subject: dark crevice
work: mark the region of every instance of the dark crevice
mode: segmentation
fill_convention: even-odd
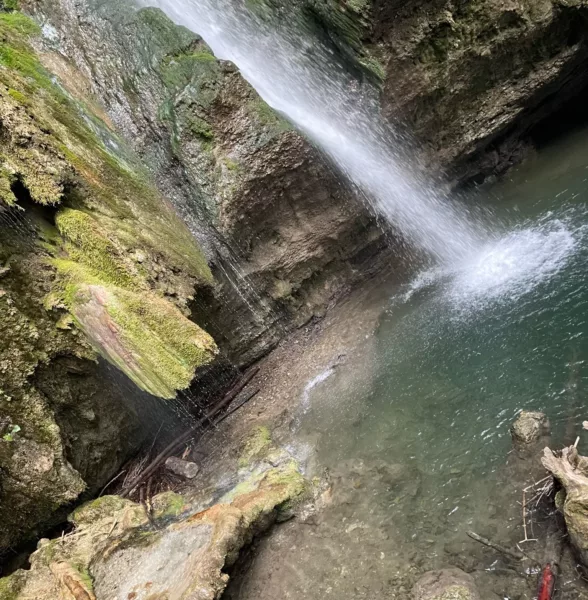
[[[588,111],[585,110],[588,105],[588,81],[587,81],[577,94],[570,98],[530,130],[528,135],[534,146],[540,149],[558,139],[565,136],[575,130],[588,126]]]
[[[3,551],[0,555],[0,577],[6,577],[14,573],[19,570],[30,570],[31,566],[30,557],[36,550],[40,538],[36,537],[15,547]],[[42,537],[49,540],[58,539],[74,530],[74,525],[68,521],[63,521],[44,532]]]
[[[31,214],[38,218],[42,218],[46,222],[51,225],[55,225],[55,216],[58,209],[58,205],[41,205],[33,200],[29,190],[24,183],[21,178],[17,178],[11,185],[11,190],[16,198],[18,207],[23,210],[27,214]]]

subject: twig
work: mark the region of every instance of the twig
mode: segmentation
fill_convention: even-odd
[[[151,515],[153,512],[152,497],[152,493],[151,488],[153,479],[154,478],[150,477],[147,481],[146,500],[146,506],[149,514]]]
[[[467,531],[467,535],[474,540],[499,552],[515,560],[521,561],[525,556],[521,553],[509,549],[503,546],[485,538],[471,531]]]
[[[233,408],[214,422],[214,425],[217,426],[225,420],[230,416],[240,409],[248,402],[256,396],[258,395],[261,390],[257,389],[249,394],[246,398]]]
[[[188,440],[192,437],[198,428],[218,414],[235,399],[238,395],[259,372],[259,367],[255,367],[248,372],[242,379],[223,399],[215,408],[205,414],[195,425],[173,442],[168,445],[145,469],[122,490],[121,497],[128,497],[144,480],[152,475],[165,461],[169,457]]]
[[[528,538],[527,525],[527,516],[526,505],[527,507],[526,498],[526,492],[524,489],[523,491],[522,514],[524,534],[524,539],[519,542],[519,544],[534,541],[538,541],[535,539]]]
[[[537,487],[540,484],[545,482],[550,479],[552,479],[552,475],[551,474],[525,488],[524,489],[525,492]]]
[[[99,497],[101,497],[109,486],[112,484],[124,474],[126,473],[126,470],[124,470],[120,472],[103,487],[99,495]]]
[[[112,526],[107,536],[107,539],[110,538],[115,529],[118,524],[118,519],[115,519],[113,522]]]

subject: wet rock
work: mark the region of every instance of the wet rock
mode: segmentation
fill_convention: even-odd
[[[522,411],[518,418],[513,424],[511,428],[511,434],[515,447],[519,449],[523,449],[538,442],[550,435],[550,424],[549,420],[545,414],[541,412]]]
[[[188,387],[196,368],[214,358],[198,340],[213,348],[186,316],[196,288],[212,285],[212,275],[190,232],[151,183],[138,159],[114,134],[108,118],[84,92],[84,76],[70,72],[69,85],[59,85],[43,67],[33,46],[42,33],[38,25],[14,8],[18,3],[10,2],[1,13],[0,108],[4,146],[0,162],[0,261],[0,474],[0,553],[64,519],[58,511],[76,500],[83,491],[91,495],[107,483],[142,442],[144,434],[132,401],[148,396],[129,386],[122,386],[98,358],[99,353],[143,388],[155,395],[174,397],[176,390]],[[141,252],[141,268],[131,257]]]
[[[542,462],[545,468],[552,473],[565,489],[565,497],[562,493],[558,494],[557,502],[558,508],[563,508],[563,512],[570,539],[577,551],[584,565],[588,566],[588,458],[580,456],[576,448],[572,446],[561,450],[561,457],[548,448],[545,448]]]
[[[267,352],[283,334],[284,325],[298,326],[324,313],[331,300],[378,265],[374,257],[382,254],[386,239],[369,212],[318,151],[262,100],[231,63],[216,60],[201,38],[182,27],[176,27],[161,11],[151,8],[135,11],[129,3],[107,0],[96,7],[94,1],[25,0],[25,8],[55,33],[42,41],[45,58],[67,88],[89,87],[99,97],[117,129],[149,164],[163,190],[208,250],[219,285],[210,295],[198,297],[206,305],[202,317],[209,319],[211,310],[215,311],[214,319],[234,357],[248,363]],[[265,302],[255,302],[256,314],[251,314],[250,301],[234,288],[235,268],[246,271],[256,292]],[[89,79],[71,78],[72,62]]]
[[[290,510],[305,496],[307,485],[292,457],[282,450],[283,459],[279,464],[244,475],[244,479],[219,503],[202,508],[202,499],[185,497],[169,492],[153,498],[153,515],[149,518],[142,506],[118,497],[102,497],[78,509],[69,519],[76,526],[75,533],[56,540],[43,540],[31,558],[31,569],[0,580],[0,599],[21,600],[51,600],[74,597],[78,600],[93,600],[98,597],[116,600],[170,598],[212,600],[220,597],[230,579],[223,569],[234,563],[241,548],[275,521],[286,506]]]
[[[443,569],[443,570],[428,572],[419,580],[413,589],[412,596],[413,600],[481,600],[475,585],[474,579],[469,575],[459,569]]]
[[[188,461],[175,457],[170,457],[165,462],[165,467],[171,472],[186,479],[194,479],[200,470],[199,466],[196,463]]]

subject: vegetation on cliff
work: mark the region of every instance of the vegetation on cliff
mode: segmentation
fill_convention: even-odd
[[[58,206],[52,217],[55,227],[43,248],[54,257],[48,263],[57,270],[56,282],[46,308],[68,309],[96,350],[122,369],[141,387],[152,394],[169,398],[189,384],[197,367],[213,359],[216,351],[212,338],[180,314],[191,294],[184,290],[212,283],[212,277],[205,260],[189,233],[148,183],[148,177],[137,164],[130,164],[127,158],[108,150],[97,130],[111,138],[111,149],[120,145],[95,115],[89,115],[54,82],[38,61],[25,38],[38,32],[35,23],[19,12],[0,14],[0,61],[6,68],[0,76],[2,100],[0,108],[5,143],[2,154],[1,186],[5,204],[15,210],[32,210],[31,205]],[[176,307],[166,297],[160,281],[165,278],[188,281]],[[145,320],[144,327],[151,335],[149,348],[145,347],[133,327],[136,320],[143,316]],[[92,290],[101,289],[100,302],[88,307]],[[96,329],[96,321],[103,320],[112,333],[105,338],[102,326]]]
[[[41,64],[29,41],[41,32],[36,23],[5,1],[0,8],[0,355],[0,552],[34,532],[35,525],[46,526],[59,507],[72,502],[86,489],[102,485],[141,440],[136,417],[124,403],[120,390],[102,379],[96,362],[97,352],[121,369],[143,390],[168,399],[188,386],[198,367],[213,360],[217,351],[212,337],[187,318],[188,306],[197,288],[213,284],[207,261],[186,228],[151,184],[149,176],[90,104],[74,98]]]

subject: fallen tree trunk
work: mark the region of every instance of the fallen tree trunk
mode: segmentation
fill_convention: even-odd
[[[563,514],[571,542],[577,550],[584,565],[588,565],[588,461],[586,457],[580,456],[575,445],[562,449],[560,457],[548,448],[544,450],[542,462],[546,469],[551,472],[564,488],[565,496],[563,503]]]

